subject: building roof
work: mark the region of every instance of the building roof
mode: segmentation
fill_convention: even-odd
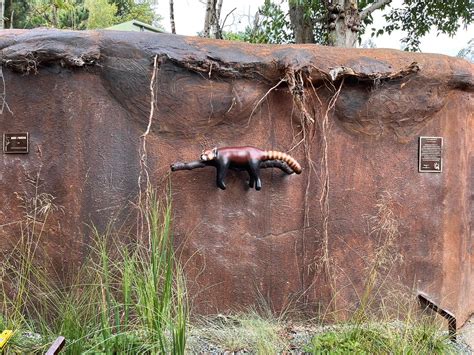
[[[137,20],[133,20],[125,22],[106,28],[108,30],[130,31],[147,31],[159,33],[163,32],[162,30],[158,28],[148,24],[142,22]]]

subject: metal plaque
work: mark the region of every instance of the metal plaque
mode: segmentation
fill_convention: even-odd
[[[419,163],[418,172],[434,172],[438,173],[442,172],[442,159],[443,137],[419,137]]]
[[[3,149],[4,153],[29,153],[29,133],[5,133],[3,136]]]

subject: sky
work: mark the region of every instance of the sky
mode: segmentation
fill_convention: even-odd
[[[176,28],[177,34],[194,36],[203,29],[204,21],[205,7],[204,0],[174,0],[174,8]],[[474,37],[474,25],[470,25],[467,29],[460,28],[455,36],[451,37],[441,34],[437,36],[436,31],[432,31],[421,40],[421,51],[427,53],[440,53],[455,56],[462,48],[466,47],[469,40]],[[259,6],[263,4],[264,0],[223,0],[222,15],[223,18],[235,8],[235,10],[229,15],[225,24],[225,30],[236,31],[243,30],[251,21]],[[401,45],[400,41],[404,36],[401,31],[397,31],[389,35],[384,35],[376,38],[372,38],[378,48],[389,48],[400,49]],[[157,11],[163,18],[161,22],[166,31],[170,32],[169,9],[169,1],[163,0],[158,2]],[[384,23],[381,10],[374,12],[374,28]],[[402,0],[394,0],[392,4],[396,5],[402,3]],[[370,34],[366,34],[363,38],[363,42],[370,38]]]

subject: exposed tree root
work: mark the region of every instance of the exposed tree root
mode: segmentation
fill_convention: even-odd
[[[252,117],[255,111],[274,89],[275,89],[282,83],[286,81],[286,78],[282,79],[276,84],[269,89],[259,100],[255,105],[250,114],[249,117],[248,121],[248,125],[250,124]]]
[[[331,69],[328,74],[330,78],[333,82],[346,78],[352,77],[356,78],[360,81],[378,82],[386,80],[392,80],[401,78],[420,71],[420,66],[415,62],[411,63],[411,64],[396,71],[390,72],[382,72],[368,73],[358,72],[349,67],[342,66]]]
[[[151,129],[156,103],[155,94],[156,78],[162,62],[159,60],[158,55],[155,55],[154,60],[152,76],[150,82],[149,88],[150,92],[150,111],[147,128],[140,137],[141,141],[140,152],[140,170],[138,178],[138,209],[139,209],[137,225],[138,231],[138,236],[142,238],[143,234],[145,226],[148,230],[146,235],[151,236],[150,229],[149,213],[145,210],[150,202],[150,179],[148,171],[147,161],[148,155],[147,157],[146,141]]]
[[[4,110],[6,109],[9,113],[13,115],[13,113],[10,108],[6,100],[6,87],[4,78],[3,73],[2,66],[0,66],[0,76],[1,82],[2,92],[0,92],[0,114],[3,114]]]
[[[289,91],[293,98],[293,102],[299,116],[299,120],[301,140],[297,144],[303,143],[307,172],[307,179],[304,200],[304,209],[301,256],[302,260],[301,269],[301,284],[302,288],[306,287],[305,275],[311,271],[312,265],[316,265],[316,269],[322,270],[332,291],[332,299],[335,300],[336,286],[332,260],[329,249],[329,230],[330,202],[329,195],[330,183],[328,153],[329,145],[328,139],[330,132],[329,112],[334,109],[344,83],[344,78],[340,80],[337,90],[331,77],[327,76],[324,82],[326,88],[329,92],[333,92],[321,118],[317,119],[324,106],[309,75],[299,70],[288,69],[284,80],[288,83]],[[317,262],[307,260],[306,241],[306,232],[310,224],[310,197],[312,174],[317,174],[316,164],[312,159],[312,144],[316,131],[315,122],[318,122],[320,141],[319,179],[321,186],[319,201],[321,217],[322,255],[321,260]],[[306,91],[307,86],[312,89],[312,95],[308,95]],[[313,68],[315,72],[323,72],[317,68]]]
[[[325,111],[325,113],[320,122],[321,144],[320,172],[321,192],[319,201],[322,219],[322,248],[323,253],[321,262],[323,266],[329,283],[333,292],[333,299],[335,303],[336,292],[337,288],[335,284],[336,280],[333,274],[333,264],[329,249],[329,227],[330,205],[330,200],[329,196],[330,188],[329,162],[328,157],[328,151],[329,143],[328,138],[330,133],[329,112],[334,108],[344,83],[344,78],[340,83],[339,87],[331,98]]]
[[[290,68],[287,72],[285,77],[288,84],[288,87],[293,98],[293,102],[296,107],[299,111],[302,116],[305,125],[312,125],[315,121],[307,109],[307,105],[305,93],[304,88],[304,82],[303,73],[301,70],[295,71]]]

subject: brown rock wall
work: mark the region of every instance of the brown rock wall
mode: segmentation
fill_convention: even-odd
[[[0,116],[0,132],[28,131],[31,136],[31,152],[27,155],[2,155],[0,162],[1,187],[0,234],[8,241],[3,252],[16,242],[10,223],[21,218],[21,211],[14,193],[32,189],[27,178],[40,173],[42,189],[54,195],[65,211],[52,220],[44,243],[60,270],[79,262],[90,231],[88,223],[103,229],[114,213],[136,199],[139,168],[139,138],[146,128],[149,112],[149,86],[155,54],[162,62],[157,81],[157,110],[148,141],[149,163],[154,184],[164,186],[171,162],[196,160],[203,146],[248,145],[291,152],[305,167],[302,175],[285,176],[278,170],[267,169],[262,172],[263,191],[249,190],[244,173],[229,173],[226,192],[216,188],[213,168],[175,172],[171,176],[174,211],[174,232],[184,260],[195,307],[199,312],[223,311],[254,304],[261,293],[278,310],[296,298],[314,309],[328,304],[332,297],[326,276],[317,268],[323,254],[324,228],[320,207],[322,140],[320,124],[330,98],[342,82],[341,76],[331,82],[331,69],[341,66],[352,69],[352,75],[345,72],[341,92],[334,111],[329,112],[328,156],[329,182],[328,252],[337,266],[338,305],[354,305],[364,284],[367,259],[373,256],[376,245],[368,230],[368,217],[377,214],[376,201],[390,193],[392,210],[400,224],[396,250],[404,259],[391,272],[405,285],[427,293],[457,316],[461,324],[474,310],[473,261],[474,176],[473,65],[455,58],[382,50],[349,50],[306,45],[296,46],[253,45],[178,36],[119,32],[76,32],[41,30],[33,31],[5,31],[0,33],[0,54],[6,90],[6,100],[13,114],[5,110]],[[297,144],[301,137],[300,112],[284,80],[254,109],[256,104],[270,89],[292,73],[302,73],[307,111],[315,120],[315,137],[306,136],[315,170],[310,169],[304,144]],[[444,171],[440,174],[417,173],[418,135],[444,136]],[[389,74],[408,67],[416,61],[419,70],[388,78]]]

